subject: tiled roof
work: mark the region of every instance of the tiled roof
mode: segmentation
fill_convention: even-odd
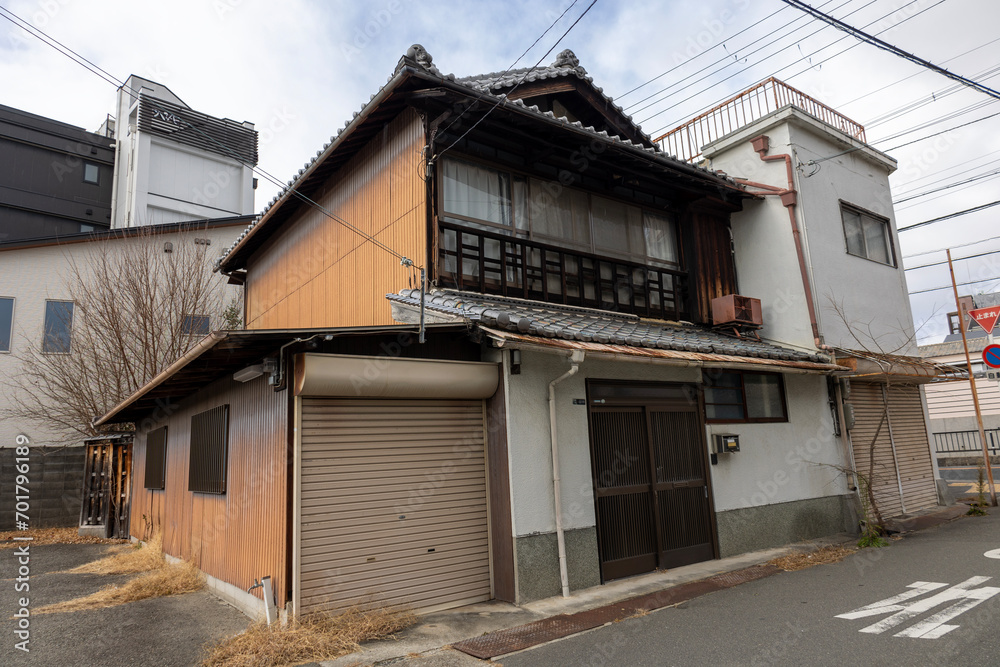
[[[420,45],[413,45],[403,59],[413,59],[430,74],[480,92],[495,95],[509,104],[590,133],[605,140],[641,150],[658,158],[681,165],[687,170],[695,170],[735,186],[740,186],[732,177],[685,161],[662,152],[656,144],[651,147],[635,143],[630,140],[597,129],[541,109],[535,105],[526,105],[522,100],[507,100],[502,91],[516,84],[531,68],[457,78],[452,74],[443,74],[432,63],[432,59]],[[404,63],[401,59],[400,64],[387,81],[337,132],[297,173],[266,206],[262,212],[225,251],[219,263],[232,252],[269,212],[271,208],[289,192],[351,124],[392,83]],[[593,84],[593,80],[579,64],[572,52],[565,49],[551,65],[535,69],[525,77],[526,81],[567,76],[575,76]],[[598,87],[593,85],[594,90],[631,122],[631,117]],[[637,124],[633,123],[637,131],[652,142]]]
[[[506,71],[457,78],[456,82],[481,91],[497,95],[503,94],[505,90],[521,84],[542,80],[563,78],[572,76],[587,82],[606,102],[628,120],[642,136],[652,144],[654,143],[649,135],[642,131],[640,127],[625,110],[614,102],[612,98],[604,93],[603,88],[596,86],[593,79],[579,63],[578,59],[571,50],[567,49],[558,55],[556,60],[551,64],[534,68],[529,67]],[[661,153],[658,146],[650,152]],[[527,107],[533,109],[537,111],[537,107]]]
[[[426,295],[425,310],[460,318],[485,326],[539,337],[656,349],[673,350],[790,361],[830,363],[830,359],[821,355],[782,347],[747,338],[738,338],[701,326],[642,319],[636,316],[604,311],[448,290],[437,290]],[[386,297],[392,302],[419,308],[420,291],[408,289]]]
[[[964,354],[964,348],[961,339],[958,340],[948,341],[936,344],[924,345],[918,347],[918,356],[925,358],[933,358],[937,357]],[[969,352],[974,355],[982,352],[990,342],[984,332],[983,335],[974,337],[972,336],[967,337]]]

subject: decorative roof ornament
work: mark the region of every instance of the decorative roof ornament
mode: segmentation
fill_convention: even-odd
[[[579,60],[575,55],[573,51],[569,49],[566,49],[559,53],[556,59],[551,66],[553,67],[560,68],[564,67],[575,68],[579,67]]]
[[[416,62],[420,66],[433,74],[440,76],[440,72],[437,67],[433,65],[433,58],[421,44],[413,44],[407,51],[405,57]]]

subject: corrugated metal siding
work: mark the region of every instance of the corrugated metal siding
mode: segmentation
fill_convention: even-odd
[[[247,296],[247,329],[393,324],[385,294],[408,287],[411,272],[401,267],[398,259],[314,208],[304,208],[287,223],[285,229],[248,261]],[[425,140],[423,125],[416,113],[409,109],[386,126],[384,130],[332,177],[316,201],[328,210],[420,265],[425,262],[426,229],[425,186],[421,153]],[[365,281],[357,282],[360,275],[367,276]]]
[[[912,513],[921,509],[937,505],[937,493],[928,439],[920,395],[920,387],[913,385],[887,386],[887,396],[889,407],[889,416],[895,445],[904,502],[907,513]]]
[[[958,417],[975,417],[975,412],[970,385],[966,382],[948,382],[925,385],[924,389],[927,400],[928,414],[930,419],[940,419]],[[996,381],[983,378],[976,380],[981,409],[983,414],[1000,414],[1000,390]]]
[[[485,454],[484,406],[482,401],[406,400],[357,400],[304,398],[302,402],[302,519],[301,612],[339,609],[358,602],[405,604],[424,612],[487,600],[491,597]]]
[[[165,490],[160,491],[144,489],[145,452],[145,433],[136,434],[131,525],[132,535],[144,539],[146,535],[145,521],[151,521],[156,530],[162,530],[164,550],[168,554],[190,560],[206,573],[244,589],[256,578],[271,575],[279,606],[285,605],[287,584],[286,578],[287,401],[285,393],[272,391],[263,378],[240,384],[227,377],[213,383],[180,404],[167,405],[162,409],[169,417],[151,416],[156,421],[152,426],[167,425],[167,456]],[[191,416],[227,402],[230,408],[227,490],[222,496],[188,492],[188,475]]]
[[[872,474],[872,488],[883,517],[887,518],[902,514],[902,508],[887,420],[878,431],[884,412],[884,405],[881,384],[852,381],[849,402],[854,406],[856,422],[850,433],[857,471],[862,475],[868,476],[870,463],[869,448],[877,430],[878,434],[874,451],[874,466]]]

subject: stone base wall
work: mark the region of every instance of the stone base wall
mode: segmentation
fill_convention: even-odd
[[[842,495],[750,507],[716,513],[720,553],[721,558],[843,532],[854,534],[858,531],[858,523],[852,495]]]
[[[521,604],[535,600],[561,595],[561,582],[559,566],[557,537],[554,532],[516,537],[514,546],[516,563],[517,603]],[[592,587],[601,584],[596,527],[580,529],[569,530],[564,533],[567,555],[567,565],[570,589],[575,590]]]

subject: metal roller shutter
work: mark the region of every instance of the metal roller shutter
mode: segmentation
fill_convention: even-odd
[[[887,395],[892,435],[895,445],[900,479],[903,490],[903,502],[906,512],[910,513],[937,505],[937,493],[919,386],[913,385],[897,385],[887,387]]]
[[[300,611],[306,613],[322,610],[337,610],[358,603],[406,604],[419,611],[432,611],[491,599],[485,458],[484,406],[482,401],[302,398],[301,419],[301,556]]]
[[[869,451],[872,441],[878,433],[874,451],[874,465],[872,475],[872,488],[883,518],[889,518],[903,513],[889,429],[888,418],[879,426],[885,412],[881,384],[852,381],[850,402],[855,408],[855,424],[850,434],[857,472],[868,477],[870,461]]]

